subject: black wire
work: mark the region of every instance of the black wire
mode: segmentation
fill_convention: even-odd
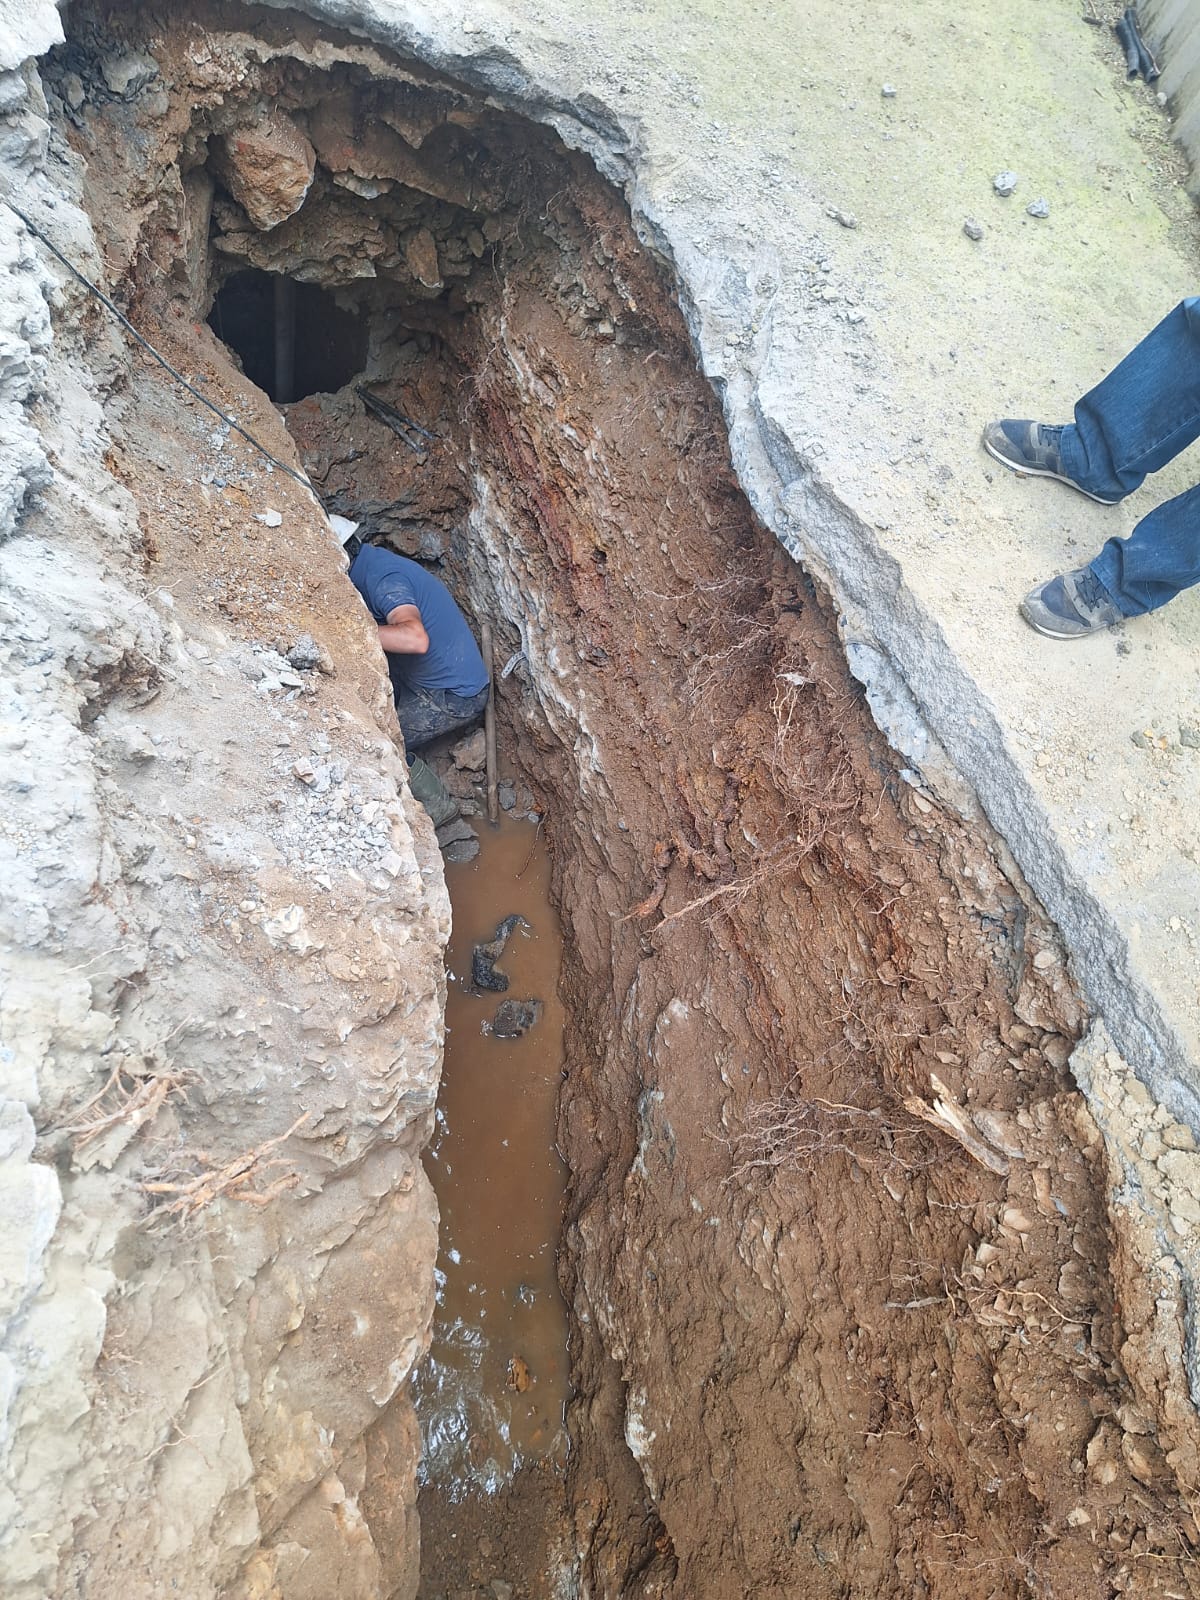
[[[16,214],[35,237],[40,240],[80,283],[108,309],[163,368],[198,400],[247,441],[270,462],[309,491],[321,506],[321,500],[308,478],[274,456],[251,434],[204,395],[161,355],[158,351],[136,328],[107,295],[78,270],[29,217],[7,197],[3,196],[4,203]]]

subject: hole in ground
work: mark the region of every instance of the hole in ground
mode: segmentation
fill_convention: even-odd
[[[338,391],[362,371],[367,355],[367,330],[362,314],[339,305],[333,293],[317,284],[297,282],[280,274],[249,270],[229,276],[216,294],[208,321],[219,339],[236,354],[247,377],[276,403],[287,404],[317,393]]]

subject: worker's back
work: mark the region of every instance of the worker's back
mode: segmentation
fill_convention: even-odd
[[[381,626],[394,609],[404,605],[416,605],[429,640],[428,651],[419,655],[388,654],[388,663],[393,682],[411,688],[447,690],[466,699],[479,693],[487,684],[487,674],[480,651],[466,621],[446,586],[419,564],[394,552],[364,543],[352,563],[348,574],[376,621]]]

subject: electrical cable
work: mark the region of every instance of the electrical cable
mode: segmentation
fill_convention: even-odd
[[[44,244],[80,284],[102,303],[165,370],[191,394],[248,442],[274,466],[299,483],[312,494],[318,505],[324,509],[319,495],[307,477],[276,457],[250,433],[201,392],[161,355],[105,293],[80,272],[31,219],[5,195],[2,200],[20,219],[34,236]]]

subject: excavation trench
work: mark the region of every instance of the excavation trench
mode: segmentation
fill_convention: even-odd
[[[442,572],[473,616],[494,625],[505,769],[543,814],[551,900],[562,922],[563,1074],[556,1133],[568,1176],[557,1269],[569,1315],[569,1462],[493,1495],[491,1513],[450,1494],[436,1512],[428,1595],[468,1593],[498,1577],[522,1594],[1017,1596],[1165,1592],[1182,1581],[1188,1527],[1153,1422],[1123,1367],[1099,1142],[1065,1064],[1084,1020],[1055,939],[980,816],[965,820],[904,783],[847,670],[828,602],[755,519],[733,475],[717,401],[697,368],[665,268],[638,240],[621,197],[545,131],[420,68],[281,13],[209,8],[166,25],[150,13],[77,9],[47,82],[69,141],[88,159],[94,226],[131,312],[220,403],[286,448],[268,393],[325,505]],[[230,550],[238,494],[256,511],[266,482],[252,451],[224,438],[194,495],[165,516],[154,454],[173,422],[157,378],[119,394],[116,412],[142,507],[152,581],[200,572],[221,627],[255,641],[285,630],[288,584],[315,589],[285,527]],[[411,1593],[413,1525],[388,1506],[404,1485],[367,1477],[362,1510],[388,1576],[377,1592]],[[136,50],[152,55],[159,75],[125,98],[103,93],[99,60]],[[361,384],[424,430],[400,436],[362,405]],[[334,618],[357,602],[337,577],[308,604]],[[525,1511],[554,1502],[535,1557]],[[268,491],[302,518],[305,497],[273,478]]]

